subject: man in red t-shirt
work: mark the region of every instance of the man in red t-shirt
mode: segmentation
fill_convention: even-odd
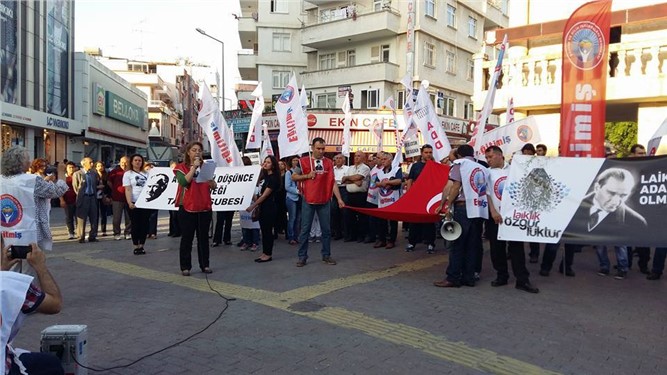
[[[125,195],[125,188],[123,185],[123,176],[129,167],[129,158],[126,156],[122,156],[118,165],[108,174],[108,184],[112,192],[113,233],[114,233],[115,240],[121,240],[121,222],[123,215],[125,219],[124,238],[129,240],[131,237],[131,222],[129,214],[129,209]]]
[[[301,190],[303,197],[302,203],[301,224],[299,243],[297,267],[302,267],[307,264],[308,239],[314,215],[318,215],[322,232],[322,248],[321,252],[323,263],[335,266],[336,262],[331,256],[330,244],[331,240],[330,215],[330,202],[333,194],[336,198],[340,208],[345,207],[335,180],[332,161],[324,157],[325,143],[324,139],[317,137],[312,140],[312,156],[305,156],[300,158],[301,174],[292,174],[292,181],[301,182]]]

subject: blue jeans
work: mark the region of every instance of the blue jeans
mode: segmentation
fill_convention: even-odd
[[[627,246],[614,246],[615,253],[619,271],[626,272],[628,271],[628,265]],[[595,246],[597,255],[599,262],[601,270],[606,271],[610,271],[610,262],[607,251],[608,247],[606,246]]]
[[[471,219],[467,217],[467,211],[465,205],[457,205],[454,207],[453,220],[461,225],[462,231],[460,237],[455,240],[449,255],[449,264],[446,270],[446,280],[456,284],[475,284],[474,275],[476,264],[476,252],[480,245],[481,239],[482,219],[478,218]]]
[[[315,213],[317,213],[320,223],[322,234],[321,242],[322,246],[321,254],[323,259],[329,257],[331,253],[330,244],[331,240],[330,219],[330,202],[321,205],[309,204],[304,200],[302,200],[301,213],[301,226],[299,238],[299,243],[298,256],[299,260],[308,260],[307,250],[308,252],[308,238]]]
[[[286,206],[288,214],[288,223],[287,227],[286,236],[288,241],[293,240],[297,240],[299,231],[299,219],[301,208],[298,201],[294,201],[289,198],[286,198]]]
[[[242,242],[247,245],[258,245],[260,240],[260,230],[256,229],[242,228]]]
[[[659,274],[657,275],[662,275],[665,267],[665,261],[667,257],[667,247],[659,247],[655,249],[652,268],[652,273]]]

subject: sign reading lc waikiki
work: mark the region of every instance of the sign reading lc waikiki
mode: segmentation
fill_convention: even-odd
[[[126,123],[132,125],[142,128],[144,127],[144,108],[135,105],[109,91],[106,91],[106,116]]]

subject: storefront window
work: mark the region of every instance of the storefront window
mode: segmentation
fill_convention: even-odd
[[[17,145],[25,147],[25,132],[24,128],[7,124],[2,124],[2,152],[12,146]]]

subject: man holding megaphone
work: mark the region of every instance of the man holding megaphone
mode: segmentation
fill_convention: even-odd
[[[489,208],[492,220],[487,221],[487,236],[490,242],[490,252],[493,266],[497,273],[497,278],[490,283],[494,287],[507,285],[509,277],[507,262],[507,251],[511,262],[513,273],[516,279],[515,288],[531,293],[538,293],[539,289],[531,285],[529,278],[529,272],[526,267],[525,260],[524,243],[515,241],[503,241],[497,239],[498,227],[502,222],[502,217],[500,213],[500,209],[503,187],[509,172],[509,167],[505,160],[501,149],[497,146],[491,146],[485,150],[485,156],[489,166],[489,174],[487,194],[489,198]]]
[[[441,202],[435,213],[440,213],[445,205],[449,210],[446,215],[446,221],[452,219],[461,226],[461,235],[453,241],[452,248],[449,253],[449,264],[446,271],[446,280],[433,282],[435,286],[449,288],[463,285],[475,287],[475,269],[478,261],[476,253],[477,249],[481,248],[481,235],[483,219],[488,219],[487,185],[488,170],[474,159],[474,149],[469,145],[465,144],[458,147],[456,152],[459,156],[450,171],[449,179],[452,183],[444,187]]]

